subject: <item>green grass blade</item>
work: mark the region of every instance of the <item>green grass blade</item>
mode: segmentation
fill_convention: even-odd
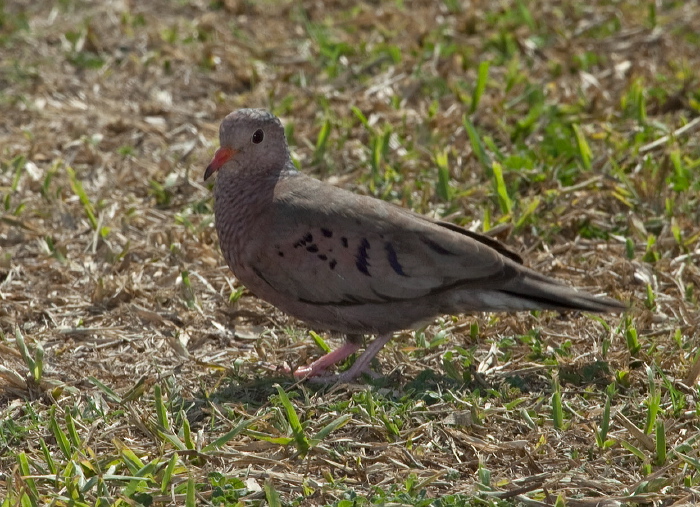
[[[499,163],[494,161],[492,165],[492,172],[494,180],[494,189],[498,199],[500,210],[505,215],[509,215],[511,212],[513,204],[508,193],[506,185],[503,176],[502,167]]]
[[[654,312],[656,308],[656,297],[653,288],[651,284],[647,284],[646,289],[646,296],[645,305],[650,311]]]
[[[185,504],[186,507],[196,507],[196,486],[194,478],[190,476],[188,479],[187,486]]]
[[[563,409],[562,405],[561,388],[558,379],[554,378],[553,381],[553,391],[551,403],[552,407],[552,416],[553,424],[554,428],[561,430],[564,426]]]
[[[490,158],[486,152],[482,141],[475,127],[467,115],[463,115],[463,124],[470,140],[473,152],[474,152],[482,166],[486,170],[487,176],[491,176],[492,166]]]
[[[652,367],[647,367],[648,385],[648,394],[647,398],[644,402],[647,408],[647,417],[644,432],[646,434],[650,434],[655,427],[661,404],[661,395],[655,381],[654,371]]]
[[[36,485],[35,480],[28,476],[32,475],[29,465],[29,461],[25,452],[20,452],[18,455],[18,460],[19,470],[23,478],[24,482],[29,490],[31,494],[32,505],[38,505],[39,495]]]
[[[326,342],[320,335],[313,331],[309,331],[309,333],[312,338],[318,347],[326,353],[329,353],[331,350],[331,348]]]
[[[285,446],[290,444],[296,440],[292,437],[284,437],[274,436],[261,432],[253,430],[246,430],[246,435],[250,436],[256,439],[272,443],[278,445]]]
[[[303,455],[307,453],[310,447],[310,443],[304,433],[304,431],[297,414],[287,394],[279,384],[275,384],[281,402],[286,414],[287,420],[289,423],[299,452]]]
[[[269,506],[270,507],[281,507],[281,500],[279,494],[276,490],[271,480],[267,479],[264,484],[265,497]]]
[[[346,414],[335,419],[331,422],[325,426],[313,436],[310,440],[311,445],[315,446],[326,438],[329,434],[345,425],[349,421],[352,419],[352,415]]]
[[[44,458],[44,460],[48,467],[50,473],[54,476],[57,472],[57,467],[54,461],[50,451],[44,439],[42,437],[40,440],[40,444]]]
[[[162,390],[160,384],[155,384],[154,388],[155,406],[157,417],[158,425],[167,432],[171,432],[169,421],[167,415],[167,410],[163,401],[162,394]]]
[[[231,430],[225,434],[203,448],[201,452],[208,452],[220,449],[222,447],[232,439],[243,431],[247,429],[249,425],[258,420],[259,418],[247,419],[241,419],[237,425]]]
[[[24,170],[27,162],[25,155],[18,155],[11,160],[10,164],[15,170],[10,187],[11,192],[13,193],[17,191],[21,177],[25,172]]]
[[[657,419],[656,422],[656,465],[663,466],[666,462],[667,450],[665,429],[665,425],[661,419]]]
[[[182,294],[188,308],[191,309],[195,309],[197,305],[195,293],[190,281],[189,275],[189,271],[183,270],[181,273],[182,290]]]
[[[586,170],[590,170],[591,166],[592,152],[588,144],[584,134],[579,125],[573,123],[572,128],[573,128],[577,144],[579,154],[583,166]]]
[[[637,457],[641,462],[645,462],[647,460],[647,456],[644,451],[641,450],[635,446],[624,440],[620,440],[619,443],[626,449]]]
[[[482,464],[484,463],[480,463],[478,469],[477,473],[480,484],[487,489],[491,489],[491,471]]]
[[[72,445],[74,449],[80,449],[82,446],[81,440],[76,429],[74,420],[70,412],[71,411],[66,411],[66,426],[69,438]]]
[[[17,326],[15,329],[15,334],[16,344],[29,371],[32,372],[34,371],[36,365],[34,359],[32,358],[20,329]]]
[[[52,406],[49,414],[49,428],[53,434],[57,444],[66,459],[71,459],[72,453],[70,443],[66,435],[58,424],[55,412],[55,406]]]
[[[191,429],[188,418],[184,411],[181,410],[179,416],[183,423],[182,429],[183,433],[183,439],[185,447],[190,450],[195,449],[195,444],[192,438]]]
[[[476,111],[485,90],[489,72],[490,62],[488,61],[483,61],[479,64],[476,84],[473,91],[469,113],[472,114]]]
[[[95,210],[86,192],[85,191],[81,181],[77,177],[75,171],[70,166],[66,166],[66,170],[68,174],[71,188],[78,197],[83,207],[84,211],[93,230],[96,230],[98,226],[98,219],[97,221]]]
[[[131,473],[135,476],[137,476],[139,470],[141,470],[144,468],[144,464],[136,455],[133,451],[122,442],[119,442],[118,447],[123,459],[124,464],[125,464]]]
[[[539,206],[541,202],[541,197],[535,197],[528,205],[525,209],[520,215],[516,223],[514,228],[516,233],[522,230],[522,229],[528,222],[531,216],[533,216],[535,212]]]
[[[92,376],[88,376],[88,380],[105,394],[110,401],[121,404],[122,402],[122,398],[119,394],[114,391],[109,387],[96,378]]]
[[[325,153],[330,132],[331,128],[331,123],[329,119],[325,119],[319,132],[317,139],[313,156],[313,163],[317,163],[321,161]]]
[[[188,449],[185,443],[181,440],[180,440],[178,436],[170,432],[163,431],[161,430],[157,430],[157,433],[160,438],[169,442],[178,450],[184,451]]]
[[[367,130],[371,131],[372,129],[370,125],[369,124],[368,120],[364,114],[358,107],[352,105],[351,110],[352,112],[358,119]]]
[[[695,469],[696,473],[700,473],[700,461],[696,458],[683,454],[679,452],[675,451],[674,455],[687,464]]]
[[[538,429],[538,425],[537,424],[532,418],[526,408],[521,408],[520,410],[520,414],[522,418],[525,422],[532,430],[536,430]]]
[[[626,317],[624,325],[625,325],[625,336],[627,347],[629,351],[631,356],[635,357],[639,353],[641,349],[641,344],[639,343],[637,331],[632,322],[631,317]]]
[[[609,431],[610,419],[610,413],[611,397],[608,395],[606,395],[606,400],[602,417],[600,427],[596,432],[596,442],[599,448],[604,449],[607,445],[607,436]]]
[[[32,376],[35,382],[38,383],[42,380],[43,374],[43,365],[44,351],[43,346],[38,341],[35,345],[35,349],[34,366],[32,370],[31,369]]]
[[[448,157],[447,151],[443,151],[436,154],[434,160],[438,170],[438,181],[436,189],[437,196],[444,201],[449,202],[452,198],[454,192],[450,185],[450,175]]]
[[[156,470],[160,460],[157,458],[151,462],[142,467],[133,474],[135,478],[132,478],[126,488],[122,492],[123,496],[130,497],[140,489],[146,485],[155,483],[153,475]]]
[[[537,27],[532,14],[523,1],[524,0],[519,0],[517,6],[518,4],[518,11],[522,19],[528,27],[530,31],[535,31]],[[533,4],[534,8],[538,4]]]
[[[163,472],[163,475],[161,481],[161,493],[165,494],[168,490],[171,483],[173,473],[175,469],[179,457],[177,453],[174,453]]]

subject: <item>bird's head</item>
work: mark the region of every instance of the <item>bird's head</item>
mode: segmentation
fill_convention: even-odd
[[[220,145],[204,174],[204,180],[208,179],[212,174],[228,166],[241,170],[259,171],[282,170],[289,158],[288,150],[283,127],[279,119],[264,109],[240,109],[227,115],[221,124],[219,133]]]

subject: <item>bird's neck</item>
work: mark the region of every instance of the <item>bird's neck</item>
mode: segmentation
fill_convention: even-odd
[[[214,191],[215,203],[214,203],[216,227],[222,249],[228,263],[235,273],[238,259],[245,246],[242,242],[243,238],[254,238],[259,236],[261,230],[269,226],[264,222],[272,217],[269,212],[273,202],[275,187],[279,181],[298,173],[290,161],[281,169],[266,172],[258,168],[252,172],[233,171],[223,167],[219,172]]]
[[[289,159],[284,165],[269,167],[258,166],[252,167],[223,167],[219,172],[214,190],[215,202],[215,210],[218,216],[220,211],[227,215],[231,215],[235,209],[251,206],[255,204],[266,205],[271,201],[275,186],[281,180],[299,173]]]

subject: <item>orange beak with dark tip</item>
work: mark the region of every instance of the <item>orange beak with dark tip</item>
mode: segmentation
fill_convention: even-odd
[[[232,148],[228,148],[220,147],[215,153],[213,159],[206,169],[204,175],[205,182],[213,173],[217,171],[229,160],[238,152]]]

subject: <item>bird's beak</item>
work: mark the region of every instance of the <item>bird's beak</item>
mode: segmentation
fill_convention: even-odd
[[[205,182],[213,173],[217,171],[229,160],[238,152],[238,151],[230,148],[220,147],[215,153],[213,159],[206,169],[204,175]]]

